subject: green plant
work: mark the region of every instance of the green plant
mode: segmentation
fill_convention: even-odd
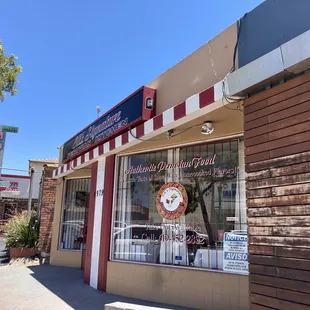
[[[4,230],[6,234],[6,248],[34,248],[37,246],[39,235],[39,221],[37,213],[34,211],[29,212],[25,211],[19,214],[18,214],[11,218],[5,226]]]
[[[1,40],[0,41],[0,101],[4,101],[5,95],[7,93],[11,93],[9,94],[14,95],[18,92],[16,86],[18,82],[17,77],[22,71],[22,67],[16,64],[17,57],[12,54],[8,56],[4,56],[4,48],[3,48]]]

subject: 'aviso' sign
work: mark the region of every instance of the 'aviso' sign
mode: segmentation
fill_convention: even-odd
[[[147,87],[142,87],[126,99],[99,118],[68,141],[63,146],[63,155],[62,153],[63,163],[78,156],[82,153],[87,151],[109,140],[117,135],[122,133],[132,127],[136,126],[145,121],[155,116],[155,90]]]

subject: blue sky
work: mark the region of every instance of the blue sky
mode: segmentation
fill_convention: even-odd
[[[0,33],[6,53],[13,53],[19,57],[18,62],[24,67],[19,79],[19,94],[15,97],[7,96],[5,103],[0,103],[0,124],[18,126],[21,131],[17,134],[8,134],[4,157],[4,167],[28,169],[28,159],[59,157],[56,148],[96,118],[96,106],[100,105],[103,112],[112,107],[141,86],[145,85],[226,28],[264,0],[198,0],[194,1],[182,0],[159,0],[155,1],[141,0],[95,0],[91,1],[71,0],[55,0],[51,1],[33,0],[14,0],[1,3]]]

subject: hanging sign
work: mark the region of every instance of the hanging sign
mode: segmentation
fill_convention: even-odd
[[[19,128],[15,126],[1,125],[2,129],[2,131],[3,131],[11,133],[18,133],[19,129]]]
[[[70,159],[72,159],[106,141],[124,132],[130,128],[134,127],[155,116],[155,90],[147,87],[142,87],[137,91],[99,118],[68,141],[63,145],[62,156],[63,162],[66,162]]]
[[[188,197],[185,189],[180,183],[171,182],[162,186],[159,191],[157,197],[157,209],[160,215],[164,218],[170,220],[174,220],[178,218],[183,215],[187,207],[188,201]]]
[[[223,255],[223,270],[225,271],[237,273],[248,273],[248,241],[247,234],[243,233],[231,232],[225,232],[224,236]]]

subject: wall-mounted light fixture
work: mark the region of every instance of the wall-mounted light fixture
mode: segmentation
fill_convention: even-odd
[[[171,139],[174,132],[174,130],[172,129],[167,132],[167,136],[168,140]]]
[[[211,121],[207,121],[202,124],[202,128],[201,133],[205,135],[209,135],[214,131],[214,127]]]

